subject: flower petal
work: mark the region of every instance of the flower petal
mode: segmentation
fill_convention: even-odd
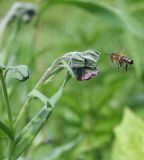
[[[93,70],[87,69],[83,67],[84,68],[73,68],[74,74],[77,80],[81,81],[86,80],[88,80],[92,78],[90,77],[97,76],[98,75],[98,71],[95,69]]]
[[[96,70],[85,70],[85,71],[82,77],[82,80],[88,80],[92,78],[90,77],[97,76],[98,75],[98,71]]]

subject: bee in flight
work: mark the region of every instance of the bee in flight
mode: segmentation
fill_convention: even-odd
[[[133,64],[133,60],[125,55],[118,53],[120,52],[116,53],[118,52],[113,52],[110,56],[112,62],[115,62],[113,61],[117,62],[118,66],[118,69],[121,69],[123,64],[125,64],[125,70],[127,71],[128,70],[128,66]]]

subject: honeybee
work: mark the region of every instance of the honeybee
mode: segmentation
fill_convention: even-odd
[[[133,64],[133,60],[129,57],[128,57],[125,55],[118,53],[120,52],[116,53],[118,52],[113,52],[110,56],[112,62],[115,62],[113,61],[117,62],[118,65],[118,69],[121,69],[123,64],[125,64],[125,71],[129,70],[128,69],[128,66]]]

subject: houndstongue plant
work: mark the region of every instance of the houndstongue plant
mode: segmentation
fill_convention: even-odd
[[[25,65],[21,65],[13,67],[0,66],[0,77],[5,103],[5,107],[7,114],[9,124],[7,125],[0,121],[0,129],[4,132],[8,139],[8,149],[5,149],[5,153],[3,155],[3,159],[16,160],[29,146],[41,129],[53,111],[55,107],[56,102],[58,101],[61,96],[65,86],[68,81],[71,77],[81,81],[88,80],[92,77],[98,75],[97,62],[99,55],[98,51],[92,50],[88,50],[83,52],[70,52],[65,54],[59,58],[55,60],[53,64],[48,68],[44,74],[37,83],[34,88],[30,91],[24,104],[21,108],[21,110],[14,123],[13,118],[11,111],[11,107],[15,107],[10,105],[6,82],[7,75],[9,74],[9,77],[16,79],[20,81],[24,81],[28,79],[30,73],[29,68]],[[48,97],[41,92],[40,88],[48,83],[50,78],[55,76],[64,69],[66,71],[63,82],[56,93],[52,97]],[[39,99],[43,104],[40,110],[27,124],[20,129],[18,127],[21,123],[26,113],[28,107],[30,106],[30,101],[33,99]]]

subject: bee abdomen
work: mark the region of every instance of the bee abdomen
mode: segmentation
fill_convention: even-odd
[[[125,63],[132,64],[133,64],[133,60],[130,58],[126,56],[123,56],[122,59]]]

